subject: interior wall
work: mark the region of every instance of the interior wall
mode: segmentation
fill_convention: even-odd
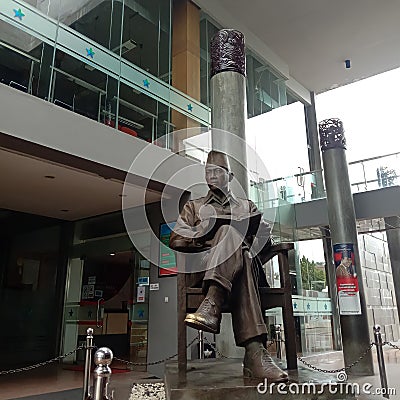
[[[49,228],[38,229],[25,233],[20,233],[8,239],[8,249],[3,249],[8,253],[0,267],[3,273],[3,283],[0,289],[0,316],[1,320],[0,341],[1,353],[0,368],[42,361],[53,357],[57,346],[58,316],[61,311],[57,302],[58,294],[57,276],[59,265],[60,226],[54,226]]]

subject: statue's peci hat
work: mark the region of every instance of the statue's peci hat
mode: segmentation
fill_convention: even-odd
[[[230,172],[230,168],[229,159],[227,155],[227,154],[217,151],[213,150],[208,153],[208,155],[206,165],[210,165],[209,164],[221,167],[225,169]]]

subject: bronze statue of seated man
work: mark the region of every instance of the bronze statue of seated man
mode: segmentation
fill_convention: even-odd
[[[185,204],[171,235],[170,248],[188,253],[200,251],[199,259],[202,281],[202,286],[206,297],[195,313],[188,314],[184,322],[190,327],[212,333],[219,333],[220,327],[222,305],[228,300],[231,310],[233,327],[236,344],[245,348],[244,367],[243,372],[245,377],[266,378],[271,382],[286,382],[289,376],[275,364],[264,346],[267,331],[263,316],[258,288],[260,276],[260,255],[269,246],[265,246],[259,255],[252,254],[252,246],[255,240],[250,228],[242,232],[233,225],[223,223],[224,219],[235,221],[248,220],[252,226],[252,217],[260,214],[252,200],[238,198],[230,191],[230,183],[233,178],[227,155],[216,151],[210,151],[204,172],[209,191],[205,197],[189,201]],[[268,240],[270,232],[269,226],[264,220],[257,222],[258,236]],[[210,221],[218,221],[219,225],[211,227]]]

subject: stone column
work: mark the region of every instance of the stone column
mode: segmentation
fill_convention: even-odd
[[[212,149],[227,153],[230,157],[231,168],[238,182],[246,194],[248,193],[248,186],[246,150],[245,141],[246,101],[245,52],[244,37],[241,32],[231,29],[223,29],[216,33],[211,41],[211,79],[212,127],[217,129],[212,135]],[[226,131],[235,135],[238,139],[229,135],[223,135],[218,129]],[[234,185],[231,190],[235,191]]]
[[[338,300],[336,284],[336,280],[335,265],[333,261],[332,246],[332,239],[331,241],[329,226],[325,227],[320,228],[324,236],[323,240],[324,256],[326,267],[326,275],[330,298],[333,305],[332,310],[332,316],[331,325],[332,329],[333,349],[339,351],[337,350],[342,350],[342,346],[340,321],[340,317],[338,311]]]
[[[360,314],[352,315],[340,315],[344,360],[346,366],[357,360],[370,345],[370,339],[365,298],[361,270],[361,266],[358,248],[357,232],[354,206],[348,172],[348,168],[345,151],[346,145],[342,121],[338,119],[326,119],[319,124],[320,139],[324,169],[324,173],[327,196],[328,215],[331,233],[332,244],[352,244],[359,291],[360,305]],[[349,374],[360,375],[373,375],[372,355],[369,351],[361,361],[349,370]]]
[[[212,131],[212,149],[226,153],[230,158],[230,165],[236,179],[232,183],[231,187],[233,192],[239,193],[241,197],[248,194],[248,181],[246,167],[247,163],[245,141],[246,97],[245,58],[244,37],[241,32],[230,29],[223,29],[216,33],[211,41],[210,51],[211,63],[211,79],[210,83],[212,111],[212,127],[217,129]],[[216,344],[222,353],[230,357],[243,357],[244,353],[243,349],[235,346],[232,328],[231,315],[225,313],[222,318],[221,325],[221,334],[216,336]],[[220,130],[226,131],[234,135],[225,134]],[[241,185],[239,189],[236,184]]]
[[[315,104],[315,99],[314,92],[310,92],[311,101],[311,105],[305,105],[304,108],[305,121],[307,137],[308,150],[308,154],[310,170],[315,171],[315,185],[312,189],[312,198],[321,198],[324,194],[324,188],[322,175],[322,171],[321,156],[319,148],[318,131],[316,115]]]

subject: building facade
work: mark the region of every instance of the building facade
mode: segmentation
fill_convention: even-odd
[[[119,355],[138,362],[159,360],[176,352],[176,278],[149,261],[130,240],[122,211],[127,195],[124,186],[127,175],[131,176],[132,200],[128,204],[133,216],[145,204],[153,232],[162,237],[161,225],[167,222],[161,212],[163,191],[169,184],[169,176],[199,161],[185,148],[191,129],[208,128],[211,124],[209,45],[212,36],[222,25],[197,5],[187,0],[96,0],[59,2],[6,0],[0,4],[0,96],[1,100],[0,145],[4,191],[0,205],[3,229],[0,248],[0,314],[5,327],[1,332],[1,342],[6,344],[1,369],[41,361],[74,349],[82,342],[87,328],[95,328],[96,345],[108,345]],[[312,105],[312,93],[290,76],[287,66],[272,52],[269,59],[259,55],[257,42],[251,37],[247,47],[247,115],[251,118],[295,102]],[[297,309],[298,343],[303,353],[333,349],[332,321],[335,308],[327,292],[303,288],[299,276],[299,257],[293,257],[292,266],[294,301],[303,302],[302,312]],[[274,235],[280,240],[304,240],[304,229],[296,225],[300,211],[293,208],[291,184],[277,185],[277,197],[267,205],[263,198],[263,182],[251,182],[253,198],[261,208],[276,207],[279,211]],[[383,323],[393,339],[398,339],[398,317],[387,252],[383,252],[376,266],[384,265],[385,277],[377,288],[374,273],[366,269],[364,273],[368,288],[369,305],[387,309]],[[132,162],[145,148],[148,153],[148,164],[156,166],[168,159],[166,170],[156,168],[151,174],[132,167]],[[160,249],[140,223],[134,234],[140,243],[158,254]],[[314,176],[301,173],[294,180],[304,191],[303,201],[307,200],[304,178],[308,180],[307,196],[317,181]],[[270,264],[266,269],[273,285],[276,266]],[[79,352],[68,358],[66,362],[79,362],[82,356]],[[316,308],[307,313],[304,303],[312,300]],[[279,322],[279,315],[270,313],[270,326]],[[186,189],[185,182],[178,181],[172,191]],[[363,238],[363,254],[371,253],[368,242]],[[150,283],[158,283],[158,289],[150,290]]]

